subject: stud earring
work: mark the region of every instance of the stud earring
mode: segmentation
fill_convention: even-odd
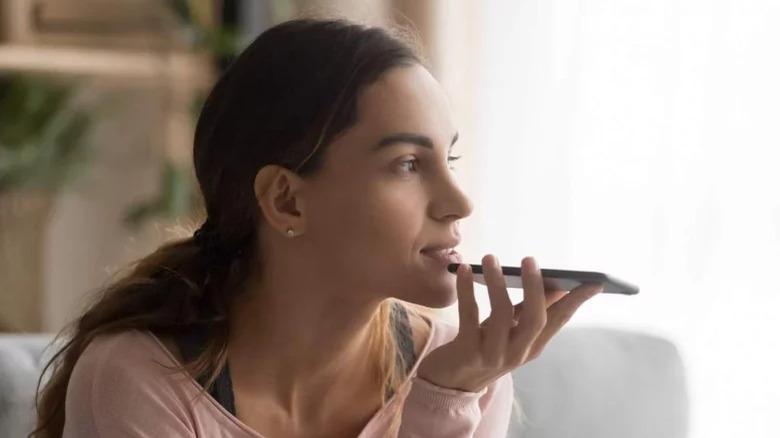
[[[294,236],[295,232],[292,228],[288,228],[286,232],[287,236],[290,237]]]

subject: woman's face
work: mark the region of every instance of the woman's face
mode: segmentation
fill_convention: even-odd
[[[446,270],[447,261],[437,260],[433,248],[453,248],[459,242],[458,221],[468,216],[472,209],[471,202],[457,186],[448,161],[457,133],[450,117],[447,98],[439,84],[423,66],[397,67],[387,72],[358,96],[358,122],[331,144],[325,153],[324,168],[306,184],[306,228],[307,250],[335,280],[344,284],[345,293],[369,294],[377,298],[393,297],[425,306],[438,308],[450,305],[456,300],[455,277]]]

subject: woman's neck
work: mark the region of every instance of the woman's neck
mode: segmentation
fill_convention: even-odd
[[[228,354],[234,389],[237,395],[273,403],[285,414],[292,418],[311,419],[330,415],[323,407],[330,406],[337,410],[345,404],[374,395],[376,404],[381,403],[381,383],[379,379],[377,358],[372,355],[373,327],[380,301],[348,301],[342,298],[345,294],[323,287],[321,281],[309,283],[311,279],[269,275],[262,280],[249,281],[248,289],[234,304],[231,314],[231,331]],[[321,402],[326,395],[328,399],[327,405]]]

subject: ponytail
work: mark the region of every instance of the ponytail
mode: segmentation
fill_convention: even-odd
[[[204,249],[194,237],[165,244],[148,256],[135,263],[128,273],[100,292],[95,303],[80,317],[58,335],[58,339],[68,339],[57,351],[45,367],[38,383],[39,392],[36,397],[37,425],[28,438],[53,438],[62,436],[65,418],[65,400],[68,384],[78,359],[92,340],[99,336],[130,330],[148,330],[158,335],[177,334],[199,323],[210,322],[214,330],[206,349],[193,365],[195,371],[220,370],[225,362],[228,333],[227,311],[232,296],[221,291],[236,291],[245,281],[248,269],[245,257],[215,259],[214,254]],[[40,391],[45,376],[50,373],[51,377]]]

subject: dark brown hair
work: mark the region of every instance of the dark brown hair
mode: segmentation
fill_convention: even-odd
[[[327,145],[357,121],[356,104],[360,91],[391,68],[422,63],[413,40],[384,28],[366,26],[341,19],[297,19],[272,27],[255,39],[229,66],[209,94],[197,122],[194,146],[194,164],[208,219],[197,240],[208,234],[208,250],[193,237],[168,243],[133,265],[126,275],[104,288],[89,309],[59,335],[65,341],[48,364],[38,384],[49,371],[52,375],[36,399],[38,421],[31,437],[61,437],[64,428],[66,388],[77,361],[90,342],[98,336],[128,330],[149,330],[159,336],[174,335],[206,320],[213,327],[206,350],[194,363],[197,370],[213,370],[212,378],[224,364],[230,323],[227,310],[245,281],[256,250],[257,226],[261,218],[253,193],[253,180],[260,167],[273,164],[283,166],[305,177],[315,174],[321,167]],[[381,366],[381,376],[391,390],[400,382],[394,338],[389,332],[390,304],[383,304],[375,316],[376,355]]]

